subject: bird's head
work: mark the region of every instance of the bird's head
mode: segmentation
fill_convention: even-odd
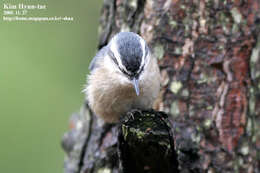
[[[108,54],[110,59],[111,59],[115,66],[114,67],[118,69],[116,70],[124,75],[133,85],[135,89],[137,95],[139,95],[139,81],[140,77],[145,69],[149,61],[149,49],[144,39],[142,38],[138,35],[132,32],[121,32],[117,34],[111,39],[111,40],[109,44]]]

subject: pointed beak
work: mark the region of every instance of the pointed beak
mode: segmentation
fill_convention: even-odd
[[[132,80],[132,83],[135,89],[136,93],[136,94],[138,97],[140,93],[139,92],[139,80],[135,78]]]

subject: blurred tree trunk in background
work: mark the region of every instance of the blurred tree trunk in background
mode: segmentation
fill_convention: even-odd
[[[260,173],[260,167],[260,0],[254,0],[206,0],[156,0],[104,0],[99,29],[100,35],[99,48],[107,44],[110,38],[115,34],[121,31],[132,31],[140,34],[147,42],[152,52],[158,59],[161,71],[162,81],[162,89],[157,105],[158,110],[166,112],[170,117],[174,131],[174,140],[179,164],[180,172],[237,172]],[[65,150],[69,153],[65,165],[66,172],[96,172],[91,168],[95,163],[93,158],[87,156],[84,152],[101,150],[92,146],[88,141],[97,141],[102,139],[103,143],[115,149],[116,138],[110,137],[114,135],[115,127],[111,127],[104,129],[104,125],[92,125],[96,120],[87,109],[83,108],[82,112],[71,120],[72,131],[65,135],[63,143]],[[118,166],[115,162],[103,162],[98,165],[102,165],[103,171],[118,172],[110,168]],[[106,158],[113,157],[117,154],[109,152],[101,157]],[[102,126],[102,132],[93,134]]]

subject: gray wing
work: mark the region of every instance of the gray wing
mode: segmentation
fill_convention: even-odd
[[[89,70],[91,71],[95,69],[98,65],[98,64],[97,62],[103,58],[104,58],[107,52],[108,48],[108,46],[104,46],[103,48],[98,51],[96,55],[92,60],[89,66]]]

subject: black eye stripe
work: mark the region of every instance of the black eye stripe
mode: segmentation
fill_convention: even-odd
[[[143,65],[138,72],[140,75],[143,71],[144,67],[144,65]]]
[[[125,75],[130,76],[130,74],[128,73],[123,69],[119,67],[120,71],[122,71]]]
[[[116,65],[119,66],[119,65],[115,57],[113,52],[110,50],[109,49],[108,53],[111,58]]]

